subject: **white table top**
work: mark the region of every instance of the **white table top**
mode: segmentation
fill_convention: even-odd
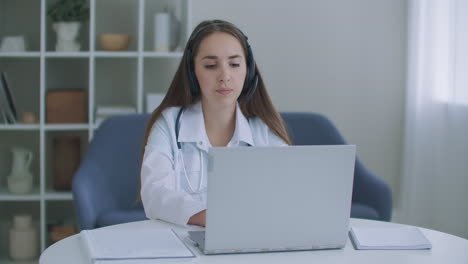
[[[309,263],[357,263],[362,264],[369,263],[376,264],[395,263],[399,264],[410,263],[423,263],[427,264],[436,263],[468,263],[468,240],[448,234],[424,228],[420,228],[432,244],[432,250],[355,250],[349,238],[344,249],[287,252],[218,255],[205,256],[188,238],[187,230],[198,230],[202,229],[193,225],[188,229],[161,221],[147,220],[148,221],[135,222],[105,227],[111,229],[117,228],[122,229],[173,228],[197,256],[196,258],[176,260],[172,259],[167,260],[157,260],[152,263],[214,263],[218,264],[227,263]],[[48,264],[63,263],[73,264],[90,263],[83,251],[79,234],[77,234],[62,240],[52,245],[43,252],[38,263]],[[400,224],[358,219],[351,219],[350,227],[375,226],[395,226]]]

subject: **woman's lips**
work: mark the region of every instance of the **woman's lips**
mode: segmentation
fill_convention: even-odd
[[[231,93],[233,90],[231,89],[218,89],[220,90],[216,90],[216,92],[223,95],[227,95]]]

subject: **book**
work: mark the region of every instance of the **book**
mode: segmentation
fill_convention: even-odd
[[[115,115],[128,114],[132,114],[136,113],[136,109],[134,107],[130,106],[117,105],[113,105],[111,106],[98,106],[96,109],[96,115],[110,116]]]
[[[417,227],[404,226],[400,227],[352,227],[350,231],[350,237],[356,249],[379,250],[400,250],[405,249],[409,250],[422,249],[431,249],[432,247],[431,243]]]
[[[137,112],[135,108],[131,106],[119,105],[110,105],[108,106],[99,106],[96,108],[95,117],[95,125],[99,127],[100,125],[104,120],[113,116],[121,115],[136,114]]]
[[[93,230],[83,230],[80,234],[84,247],[92,263],[119,263],[123,261],[137,262],[141,262],[145,260],[184,258],[192,258],[196,256],[193,253],[180,239],[172,229],[143,229],[139,230],[111,229],[97,229]]]
[[[3,101],[1,102],[3,106],[2,108],[7,121],[7,123],[13,124],[16,123],[18,116],[14,97],[12,92],[10,89],[7,78],[6,72],[2,72],[0,77],[0,81],[2,84],[3,92],[2,90]]]

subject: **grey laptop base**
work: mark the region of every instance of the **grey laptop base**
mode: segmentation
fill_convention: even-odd
[[[253,253],[270,252],[293,251],[319,250],[332,249],[339,249],[345,246],[337,246],[339,247],[334,246],[329,248],[323,247],[312,248],[307,246],[300,248],[301,247],[289,248],[267,249],[238,249],[222,250],[215,252],[205,253],[205,237],[206,231],[188,231],[189,236],[192,241],[196,243],[196,245],[200,250],[206,254],[214,255],[217,254],[225,254],[248,253]]]

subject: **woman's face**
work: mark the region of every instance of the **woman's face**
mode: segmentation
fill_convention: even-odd
[[[241,93],[246,75],[246,61],[244,51],[240,42],[233,36],[227,33],[214,33],[205,37],[200,43],[196,57],[194,58],[195,68],[195,73],[200,86],[201,92],[202,103],[214,106],[228,106],[236,104],[237,100]]]

